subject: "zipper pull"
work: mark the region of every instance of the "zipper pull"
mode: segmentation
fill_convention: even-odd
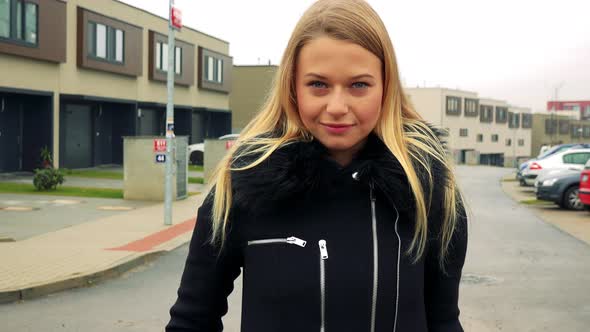
[[[293,244],[297,245],[301,247],[305,247],[306,243],[307,242],[303,240],[293,236],[287,238],[287,243],[292,244]]]
[[[374,191],[374,185],[372,181],[370,184],[370,200],[373,202],[375,202],[376,198],[375,200]]]
[[[321,256],[321,259],[326,260],[324,259],[328,259],[328,253],[327,249],[326,242],[325,240],[320,240],[319,243],[320,252]]]

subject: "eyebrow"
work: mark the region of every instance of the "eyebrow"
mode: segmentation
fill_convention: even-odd
[[[351,80],[354,80],[362,78],[369,78],[373,79],[375,78],[371,75],[367,73],[363,74],[357,75],[351,78]],[[316,73],[308,73],[303,77],[313,77],[326,80],[328,79],[326,77]]]

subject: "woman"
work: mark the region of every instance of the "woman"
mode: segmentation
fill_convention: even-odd
[[[200,209],[176,303],[172,308],[167,331],[222,331],[221,317],[227,312],[227,297],[233,289],[233,281],[244,267],[241,330],[245,332],[296,331],[463,331],[458,318],[458,288],[467,245],[466,218],[445,151],[434,132],[411,107],[401,88],[393,47],[383,22],[369,5],[361,0],[320,0],[310,7],[297,24],[283,57],[272,92],[262,110],[243,131],[235,149],[222,161],[213,180],[214,188]]]

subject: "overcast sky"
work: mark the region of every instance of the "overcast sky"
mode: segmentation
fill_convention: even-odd
[[[553,99],[555,87],[563,82],[559,95],[559,100],[590,100],[590,0],[428,0],[368,0],[385,22],[393,42],[403,82],[409,87],[422,86],[438,86],[474,91],[483,97],[505,100],[510,104],[540,110],[545,109],[547,100]],[[278,64],[291,32],[298,19],[313,0],[176,0],[176,6],[182,10],[184,25],[230,42],[230,54],[237,65],[267,63]],[[167,18],[168,0],[122,0],[127,3]]]

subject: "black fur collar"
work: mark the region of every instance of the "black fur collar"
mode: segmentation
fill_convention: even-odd
[[[327,159],[327,151],[320,143],[315,140],[311,142],[296,142],[281,147],[262,163],[254,168],[243,171],[233,171],[231,176],[232,180],[233,201],[236,206],[251,213],[266,211],[270,208],[277,207],[292,197],[302,197],[312,192],[324,183],[327,177],[335,176],[339,169],[335,166],[327,167],[327,163],[336,163]],[[388,150],[384,143],[375,135],[371,134],[366,144],[351,164],[339,170],[351,174],[357,171],[359,181],[379,191],[384,195],[400,210],[406,210],[413,209],[413,199],[407,178],[399,162]],[[428,184],[423,166],[415,165],[424,186]],[[442,172],[441,165],[432,162],[431,168],[434,174]],[[442,177],[436,176],[434,186],[440,186],[445,182],[440,182]],[[251,160],[234,161],[234,164],[248,164]],[[425,187],[425,192],[429,192],[429,187]]]

